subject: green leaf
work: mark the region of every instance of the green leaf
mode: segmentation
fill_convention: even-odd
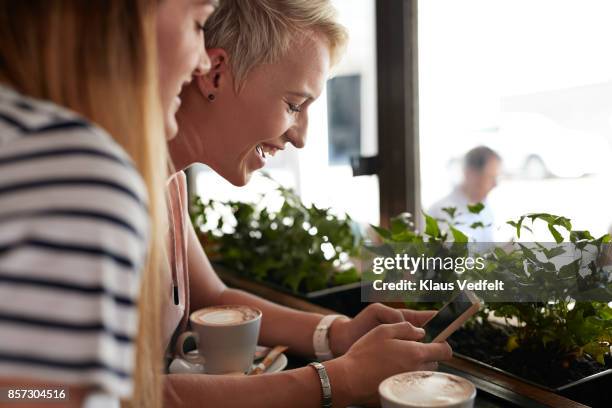
[[[600,365],[605,365],[605,356],[610,350],[610,346],[603,344],[598,341],[593,341],[583,346],[583,351],[588,354],[597,361]]]
[[[542,248],[544,249],[542,249],[547,258],[550,259],[563,254],[566,252],[564,248],[560,246],[559,247],[555,247],[551,249]]]
[[[563,242],[563,238],[561,234],[557,231],[553,224],[549,224],[548,227],[549,230],[553,236],[557,244]]]
[[[345,271],[338,272],[333,275],[333,280],[335,285],[339,285],[352,283],[360,280],[360,276],[358,272],[355,268],[351,268]]]
[[[425,233],[430,236],[436,238],[440,236],[440,231],[437,220],[434,218],[426,214],[424,214],[426,222],[426,226]]]
[[[470,225],[470,228],[474,229],[479,228],[483,228],[485,227],[483,223],[479,221],[477,222],[475,222]]]
[[[484,208],[485,207],[484,204],[480,203],[476,203],[476,204],[467,206],[469,212],[475,214],[479,214]]]
[[[520,238],[521,230],[523,222],[525,218],[525,216],[521,216],[518,221],[514,222],[515,221],[507,221],[507,225],[508,224],[516,228],[516,235],[519,239]]]
[[[457,209],[456,207],[446,207],[442,208],[442,211],[448,214],[452,220],[454,218],[456,213]]]
[[[580,259],[577,259],[572,262],[565,265],[560,268],[558,276],[563,279],[565,278],[576,277],[578,273],[580,265]]]
[[[406,230],[407,228],[407,224],[406,224],[404,219],[399,217],[395,217],[391,219],[391,233],[393,234],[397,234],[402,232]]]
[[[383,238],[387,239],[391,239],[391,232],[381,227],[380,227],[370,224],[371,227]]]
[[[593,240],[594,238],[590,233],[589,231],[571,231],[570,234],[570,240],[571,242],[575,242],[587,240]]]
[[[469,240],[467,236],[464,233],[457,229],[452,226],[450,226],[450,230],[453,236],[454,241],[457,243],[467,243]]]

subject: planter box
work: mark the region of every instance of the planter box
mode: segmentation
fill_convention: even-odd
[[[546,408],[550,407],[577,408],[588,408],[589,406],[572,400],[556,393],[524,381],[514,376],[508,375],[504,372],[476,362],[472,359],[467,359],[455,353],[451,360],[440,363],[439,370],[466,378],[475,384],[478,389],[478,394],[481,398],[481,405],[478,404],[478,395],[476,407],[495,407]]]
[[[349,316],[354,316],[367,306],[368,304],[361,302],[361,282],[357,282],[324,289],[306,293],[294,292],[280,285],[264,281],[257,281],[246,278],[227,268],[222,265],[215,263],[214,267],[220,278],[230,285],[240,286],[240,281],[250,281],[282,293],[288,295],[296,297],[327,309],[330,309]]]
[[[554,393],[583,404],[593,407],[599,407],[603,408],[612,406],[612,368],[583,378],[556,388],[551,388],[533,381],[527,380],[511,373],[480,361],[476,359],[455,352],[454,356],[472,363],[476,365],[496,372],[508,377],[516,379],[524,383],[532,385],[546,391]]]
[[[508,354],[498,345],[505,344],[504,325],[492,319],[489,326],[492,330],[486,329],[482,332],[479,325],[474,329],[463,328],[453,334],[448,340],[455,350],[453,354],[474,366],[484,368],[490,373],[499,373],[508,378],[520,380],[524,384],[528,384],[538,388],[593,407],[612,407],[612,369],[599,366],[593,363],[582,363],[570,366],[566,369],[562,368],[556,369],[554,364],[547,364],[551,360],[540,357],[542,353],[517,355]],[[525,364],[521,362],[529,360],[530,364]],[[595,372],[598,368],[602,371]]]

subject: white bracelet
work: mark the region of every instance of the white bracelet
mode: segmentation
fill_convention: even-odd
[[[322,361],[330,360],[334,357],[329,345],[329,329],[334,321],[338,318],[344,318],[348,319],[348,317],[343,315],[326,315],[321,320],[314,331],[313,336],[313,346],[317,360]]]

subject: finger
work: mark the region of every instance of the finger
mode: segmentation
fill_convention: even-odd
[[[440,343],[418,343],[418,347],[420,348],[422,362],[433,362],[449,360],[452,358],[452,350],[450,346],[445,341]]]
[[[427,362],[429,363],[422,364],[419,368],[419,370],[426,371],[437,371],[438,369],[438,363],[436,362]]]
[[[383,324],[374,329],[374,333],[382,339],[387,339],[410,340],[414,341],[419,340],[424,336],[425,332],[422,328],[418,328],[414,326],[408,322],[401,322],[403,323],[387,324]]]
[[[436,314],[436,311],[432,310],[425,310],[421,311],[406,309],[400,309],[401,313],[402,313],[405,320],[410,322],[414,325],[418,327],[422,327],[428,320]]]
[[[375,314],[376,319],[379,323],[384,324],[405,322],[404,315],[400,309],[395,309],[379,303],[378,303],[371,306]]]

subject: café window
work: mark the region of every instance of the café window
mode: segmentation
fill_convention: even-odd
[[[608,1],[504,0],[428,0],[419,2],[419,82],[421,197],[424,211],[462,182],[463,156],[473,147],[484,145],[496,151],[503,160],[497,183],[486,200],[494,215],[495,240],[505,240],[512,234],[505,222],[528,212],[546,212],[571,217],[575,229],[587,229],[599,235],[607,233],[612,223],[612,214],[609,203],[612,198],[610,166],[612,159],[612,56],[610,50],[612,3]],[[536,231],[529,239],[550,240],[548,231]]]

